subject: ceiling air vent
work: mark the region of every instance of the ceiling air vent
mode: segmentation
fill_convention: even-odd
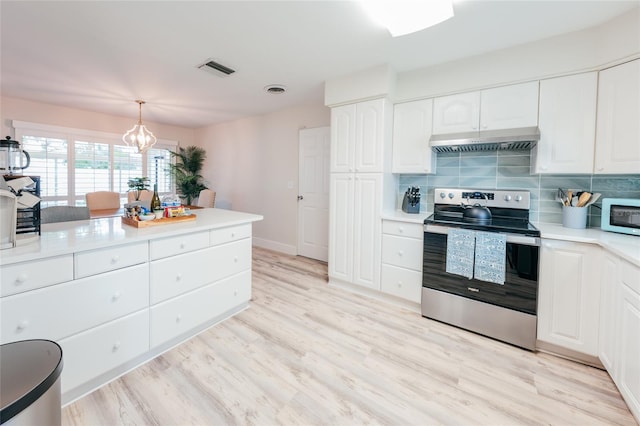
[[[205,62],[198,65],[197,68],[210,72],[221,77],[225,77],[235,73],[235,70],[231,68],[221,64],[209,57]]]

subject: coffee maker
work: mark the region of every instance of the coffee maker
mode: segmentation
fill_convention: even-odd
[[[23,175],[23,170],[30,166],[30,156],[28,152],[22,150],[19,142],[11,139],[9,135],[4,139],[0,140],[0,175]]]

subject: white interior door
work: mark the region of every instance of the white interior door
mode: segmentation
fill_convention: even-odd
[[[299,131],[299,180],[298,211],[298,245],[297,250],[299,255],[324,261],[328,261],[329,212],[330,127],[319,127],[321,128],[304,129]]]

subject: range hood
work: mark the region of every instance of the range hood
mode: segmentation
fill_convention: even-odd
[[[525,128],[494,130],[453,134],[447,134],[433,135],[430,139],[430,146],[436,152],[457,152],[480,151],[515,150],[529,150],[535,146],[540,137],[540,133],[538,127],[529,127]]]

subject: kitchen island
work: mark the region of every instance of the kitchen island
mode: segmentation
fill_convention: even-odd
[[[117,217],[42,225],[42,236],[35,242],[0,252],[0,343],[31,339],[51,339],[63,348],[62,401],[66,404],[99,387],[213,325],[247,308],[251,295],[251,223],[263,219],[259,215],[216,209],[197,210],[195,221],[141,228],[127,226]]]

